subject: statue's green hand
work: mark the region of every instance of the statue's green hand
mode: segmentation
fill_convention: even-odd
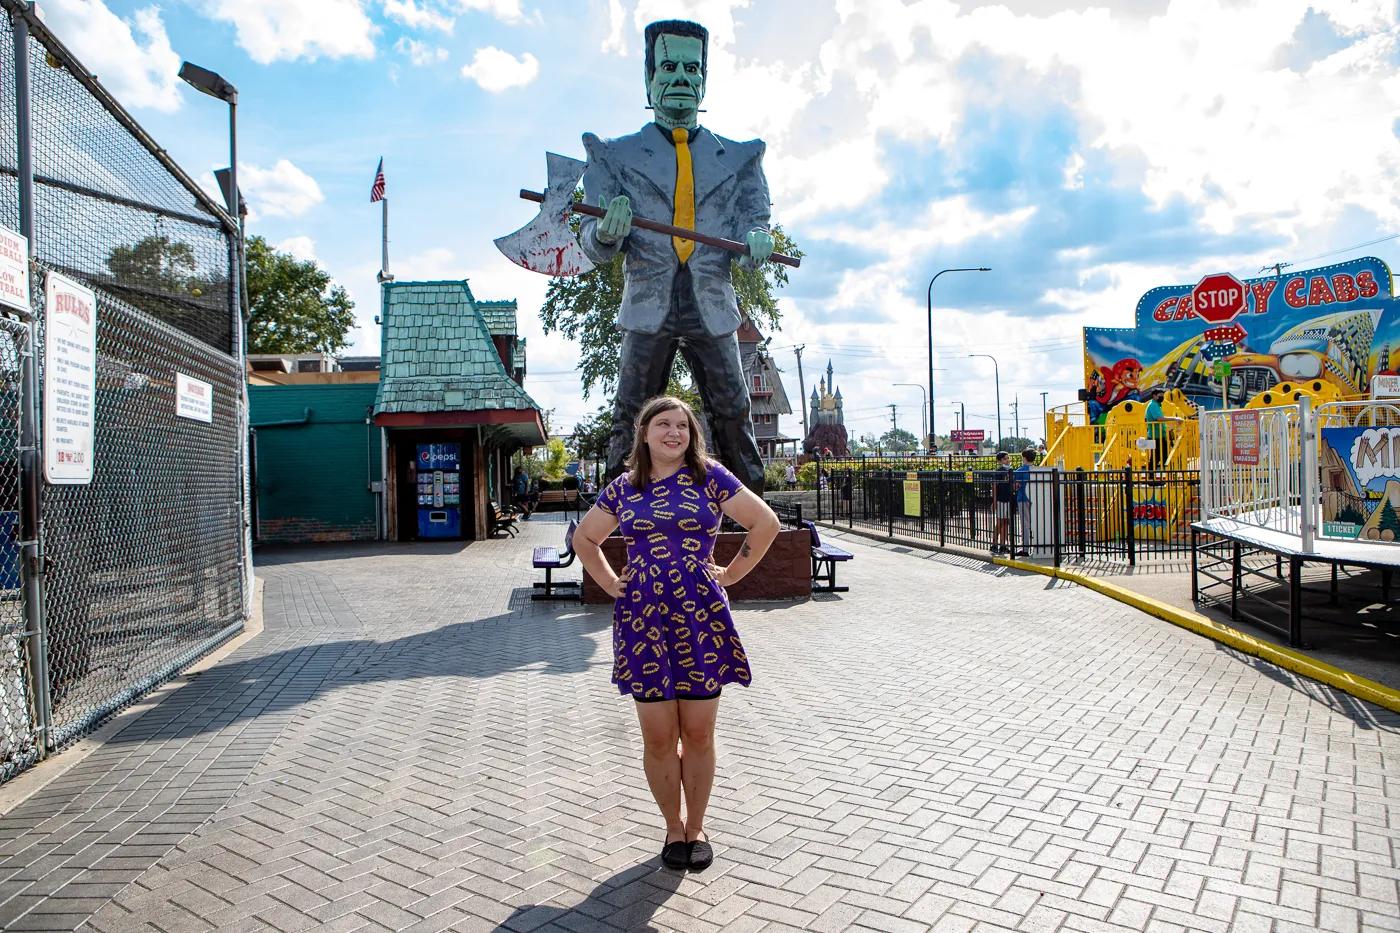
[[[749,251],[747,256],[741,257],[741,262],[748,268],[756,267],[766,261],[773,252],[775,247],[773,237],[766,231],[758,229],[747,232],[746,241]]]
[[[632,221],[632,213],[629,199],[625,196],[617,196],[610,201],[605,197],[600,197],[600,207],[606,211],[605,216],[599,220],[596,230],[597,239],[602,243],[611,245],[625,238],[630,232]]]

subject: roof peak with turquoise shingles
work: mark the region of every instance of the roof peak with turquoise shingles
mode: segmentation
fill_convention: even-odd
[[[377,413],[540,409],[537,403],[508,375],[491,338],[491,331],[465,280],[461,281],[394,282],[383,285],[383,344],[381,381],[375,407]]]
[[[515,299],[487,301],[478,300],[476,304],[492,336],[517,336],[517,321],[518,305]]]

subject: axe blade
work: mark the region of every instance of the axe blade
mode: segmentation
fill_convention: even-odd
[[[594,265],[583,252],[572,232],[568,222],[574,192],[586,166],[584,162],[554,153],[547,153],[547,171],[548,183],[539,214],[528,224],[519,230],[494,241],[502,253],[514,263],[526,269],[550,276],[576,276],[594,270]]]

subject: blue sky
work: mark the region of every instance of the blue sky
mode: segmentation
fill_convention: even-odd
[[[189,172],[213,187],[211,170],[227,164],[226,111],[174,78],[182,58],[220,72],[240,88],[240,168],[256,234],[321,263],[357,300],[356,351],[377,353],[379,211],[367,201],[376,161],[383,155],[390,197],[391,266],[398,278],[468,278],[478,298],[518,298],[530,352],[529,390],[565,428],[597,406],[580,395],[572,345],[542,332],[536,315],[547,280],[509,265],[490,242],[527,222],[533,211],[515,192],[543,184],[545,150],[581,156],[580,134],[625,135],[645,123],[640,27],[657,17],[693,17],[712,29],[706,125],[729,138],[764,138],[776,217],[808,254],[783,296],[784,326],[772,342],[791,398],[799,396],[791,346],[802,343],[808,387],[831,358],[855,435],[886,430],[893,401],[903,428],[920,421],[920,392],[890,383],[927,381],[925,287],[935,271],[954,266],[993,266],[993,273],[946,275],[935,285],[936,413],[940,433],[952,425],[953,400],[966,402],[969,427],[995,427],[992,365],[967,353],[994,353],[1000,365],[1003,422],[1009,432],[1014,397],[1037,423],[1042,390],[1052,405],[1069,401],[1081,380],[1080,327],[1130,325],[1136,299],[1151,286],[1190,282],[1219,269],[1252,276],[1265,263],[1323,264],[1367,253],[1400,262],[1399,239],[1347,250],[1400,231],[1400,15],[1395,0],[1129,0],[1098,4],[1052,0],[571,0],[43,0],[47,22]]]

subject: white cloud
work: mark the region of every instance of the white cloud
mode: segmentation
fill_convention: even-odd
[[[137,9],[128,20],[121,19],[108,8],[103,0],[45,0],[43,8],[47,23],[90,72],[94,73],[113,94],[126,105],[173,112],[182,105],[177,74],[181,59],[172,49],[157,7]]]
[[[317,260],[315,240],[308,236],[293,236],[285,239],[276,245],[277,250],[288,253],[298,260],[305,261],[313,261]]]
[[[453,30],[455,21],[452,17],[446,15],[432,8],[425,3],[421,6],[414,0],[383,0],[383,8],[386,16],[411,28],[420,29],[436,29],[450,34]]]
[[[498,93],[512,87],[522,87],[529,84],[537,77],[539,70],[538,60],[528,52],[517,58],[497,48],[488,46],[477,50],[472,63],[461,68],[461,76],[474,80],[485,90],[492,93]]]
[[[500,20],[507,22],[519,22],[523,17],[520,0],[456,0],[456,7],[463,12],[472,11],[478,11],[485,12]]]
[[[444,61],[448,58],[448,52],[445,48],[437,47],[406,37],[401,37],[395,45],[395,49],[408,57],[414,65],[420,67]]]
[[[370,58],[374,56],[374,36],[377,30],[366,13],[361,0],[202,0],[202,7],[208,16],[235,25],[239,45],[243,47],[254,61],[264,64],[282,60],[353,57]]]
[[[627,45],[624,34],[626,19],[626,11],[621,0],[609,0],[609,32],[599,50],[605,54],[611,52],[624,57],[627,53]]]
[[[281,159],[270,169],[264,169],[256,165],[240,163],[239,186],[249,204],[250,220],[253,215],[276,216],[298,216],[323,201],[324,195],[315,180],[286,159]]]

